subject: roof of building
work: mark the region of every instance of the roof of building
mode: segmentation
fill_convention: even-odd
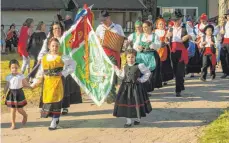
[[[1,7],[2,10],[45,10],[50,9],[48,10],[54,9],[52,10],[61,9],[66,9],[68,8],[68,4],[71,0],[35,0],[37,1],[31,0],[2,0]],[[139,10],[144,9],[147,7],[143,4],[142,0],[72,0],[74,3],[76,5],[80,7],[81,7],[85,4],[88,4],[88,6],[94,4],[93,9],[108,9],[113,10],[111,9],[120,10]]]
[[[12,9],[19,10],[30,10],[28,9],[34,10],[54,9],[65,9],[66,7],[66,6],[63,0],[35,0],[37,1],[31,0],[2,0],[1,5],[2,10],[14,10]]]
[[[89,6],[93,4],[94,4],[93,9],[115,9],[126,10],[124,9],[133,10],[139,10],[144,9],[147,7],[143,4],[142,0],[75,0],[81,8],[84,4],[87,4]]]

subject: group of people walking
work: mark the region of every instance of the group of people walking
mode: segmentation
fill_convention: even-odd
[[[216,47],[218,40],[215,36],[222,35],[220,58],[224,75],[220,78],[226,78],[229,74],[229,10],[225,15],[227,20],[216,33],[216,26],[207,23],[207,16],[203,13],[200,18],[200,24],[194,26],[190,20],[186,24],[182,23],[183,14],[177,12],[172,15],[169,29],[166,21],[162,18],[157,19],[155,23],[156,27],[154,30],[152,21],[135,21],[135,27],[136,31],[128,36],[125,53],[121,61],[121,53],[105,46],[103,46],[104,51],[114,65],[113,68],[116,74],[113,81],[111,91],[107,98],[107,103],[114,103],[114,108],[113,115],[117,117],[126,117],[126,122],[123,127],[128,127],[132,126],[132,122],[131,118],[135,118],[134,125],[139,125],[141,117],[145,117],[152,109],[149,98],[151,92],[156,88],[160,88],[167,85],[169,81],[175,78],[175,94],[178,98],[182,96],[181,92],[185,90],[184,81],[185,74],[190,73],[201,73],[200,81],[206,81],[207,70],[210,65],[211,79],[216,78],[215,68],[217,63],[216,56]],[[68,29],[73,22],[69,18],[65,25],[63,21],[53,22],[48,37],[45,33],[45,24],[40,21],[34,33],[31,29],[35,26],[33,19],[28,18],[21,28],[18,45],[18,53],[23,57],[23,63],[21,69],[21,73],[18,72],[19,64],[17,60],[12,60],[9,66],[11,70],[11,74],[6,79],[9,84],[6,100],[7,106],[12,108],[12,129],[15,128],[16,109],[21,109],[17,111],[23,115],[23,124],[26,123],[27,115],[22,108],[27,104],[23,92],[22,87],[36,88],[40,83],[42,86],[42,91],[40,103],[41,113],[41,117],[53,117],[49,129],[56,130],[61,113],[66,114],[71,103],[82,103],[80,88],[75,81],[70,75],[76,69],[76,64],[70,57],[58,54],[58,50],[60,46],[59,41],[64,31]],[[108,30],[121,36],[125,36],[122,27],[118,24],[112,22],[109,12],[103,9],[100,14],[101,23],[96,30],[96,34],[102,43],[105,35],[105,31]],[[32,73],[29,70],[30,56],[33,56],[35,60]],[[28,83],[23,75],[26,69],[28,69],[29,76],[32,80]],[[118,93],[116,93],[116,88],[118,77],[122,80]],[[29,44],[26,43],[29,38]]]

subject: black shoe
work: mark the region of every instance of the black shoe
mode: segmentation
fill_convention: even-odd
[[[134,125],[139,125],[140,123],[140,121],[134,121]]]
[[[229,74],[223,74],[225,75],[221,76],[222,79],[226,78],[228,75]]]
[[[62,115],[64,115],[68,114],[68,109],[67,108],[63,108],[62,113]]]
[[[164,87],[165,86],[169,84],[166,82],[163,83]]]
[[[132,126],[132,124],[124,124],[124,128],[128,128]]]
[[[181,97],[181,92],[176,92],[176,97]]]
[[[217,75],[212,75],[211,78],[211,80],[214,80],[216,76]]]
[[[59,123],[59,118],[56,122],[56,125],[60,124]]]
[[[58,129],[57,128],[57,127],[52,128],[54,127],[52,127],[47,128],[51,131],[54,130]]]
[[[192,75],[191,74],[190,78],[194,78],[196,76]]]
[[[200,80],[204,82],[207,80],[201,77]]]

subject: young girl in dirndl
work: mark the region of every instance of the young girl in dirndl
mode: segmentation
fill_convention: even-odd
[[[7,87],[6,99],[5,103],[7,106],[7,107],[11,108],[11,129],[15,129],[16,127],[15,123],[16,115],[16,111],[22,115],[23,117],[22,124],[25,125],[27,121],[27,115],[23,108],[27,103],[24,93],[22,89],[24,87],[30,87],[23,74],[21,74],[18,72],[19,66],[20,68],[19,63],[17,60],[14,59],[10,61],[9,65],[10,71],[11,69],[11,74],[10,74],[6,77],[7,85],[6,89]]]
[[[49,128],[49,130],[54,130],[56,129],[59,122],[60,115],[61,113],[62,103],[64,94],[64,90],[63,83],[62,79],[70,74],[75,70],[76,65],[75,63],[70,57],[66,56],[62,56],[58,54],[58,52],[60,45],[59,40],[55,38],[51,38],[49,42],[48,41],[49,50],[50,52],[43,57],[41,63],[41,65],[39,69],[36,77],[32,85],[30,85],[34,88],[39,84],[40,84],[42,79],[44,79],[43,95],[42,97],[43,105],[41,113],[41,117],[47,118],[47,117],[51,116],[52,118],[51,124]]]
[[[137,64],[135,63],[136,51],[132,49],[128,49],[126,52],[126,57],[127,63],[123,70],[122,71],[117,68],[119,67],[114,66],[116,74],[119,78],[123,79],[116,99],[116,103],[115,103],[113,115],[117,117],[126,117],[127,122],[124,126],[125,128],[130,127],[131,127],[132,123],[131,118],[135,118],[134,125],[139,125],[140,123],[140,118],[142,117],[146,117],[146,113],[150,113],[152,109],[147,93],[142,83],[146,82],[149,78],[151,74],[150,70],[143,64]]]

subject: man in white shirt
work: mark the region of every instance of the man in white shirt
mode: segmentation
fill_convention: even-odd
[[[220,78],[227,78],[225,77],[229,76],[229,9],[228,9],[226,14],[225,15],[227,20],[222,28],[220,32],[223,36],[223,42],[220,54],[221,54],[220,58],[223,72],[225,74]]]
[[[193,32],[191,33],[187,33],[193,31],[191,30],[187,30],[186,27],[182,26],[182,20],[183,16],[180,12],[176,12],[175,15],[173,15],[171,19],[174,20],[174,26],[171,28],[170,29],[166,37],[170,39],[171,43],[171,56],[174,74],[175,76],[176,86],[175,93],[176,91],[176,96],[179,97],[181,96],[181,91],[185,90],[184,84],[185,66],[188,62],[188,53],[187,49],[189,44],[188,43],[189,39],[193,38],[192,37]]]
[[[106,30],[110,30],[110,31],[115,33],[121,36],[125,37],[123,30],[121,26],[121,25],[113,23],[110,17],[110,15],[106,10],[102,10],[104,11],[101,11],[100,16],[101,24],[97,27],[96,31],[96,35],[97,35],[101,43],[104,39],[105,32]],[[121,61],[120,57],[120,53],[113,50],[109,48],[105,47],[103,47],[103,48],[105,52],[112,62],[115,65],[119,67],[120,67],[120,63]],[[115,85],[117,82],[117,78],[115,75],[113,85],[110,93],[107,99],[107,103],[110,103],[108,104],[115,102],[116,96],[116,90]]]

